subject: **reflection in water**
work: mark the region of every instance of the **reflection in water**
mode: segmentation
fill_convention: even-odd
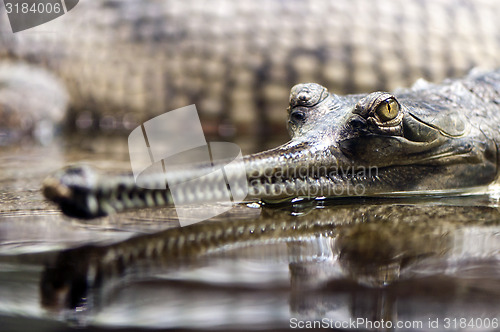
[[[311,320],[326,318],[339,322],[359,318],[380,321],[421,320],[425,331],[428,320],[450,317],[494,317],[500,310],[500,240],[500,214],[497,207],[479,198],[441,199],[438,205],[436,201],[386,200],[366,200],[360,205],[348,200],[317,202],[304,202],[300,205],[262,208],[260,215],[243,220],[216,220],[141,236],[108,246],[90,245],[62,252],[46,266],[41,279],[41,302],[47,310],[83,324],[132,325],[174,327],[241,326],[258,322],[266,327],[289,326],[289,318]]]
[[[62,152],[60,147],[4,149],[0,157],[0,330],[41,330],[45,325],[47,331],[65,330],[68,320],[93,326],[129,326],[204,329],[269,329],[289,327],[291,318],[310,320],[326,318],[338,322],[359,318],[375,321],[440,321],[440,330],[459,330],[444,327],[444,318],[495,318],[500,311],[500,219],[497,202],[489,202],[489,196],[420,200],[336,200],[291,206],[252,208],[241,205],[221,217],[192,227],[176,228],[175,209],[151,209],[83,222],[66,218],[41,196],[40,184],[46,175],[74,161],[86,160],[98,167],[122,171],[130,167],[125,143],[96,140],[95,144],[87,137]],[[158,232],[108,247],[104,245],[121,241],[135,234]],[[71,250],[62,250],[92,243],[104,246],[87,246]],[[430,330],[425,324],[420,331]]]

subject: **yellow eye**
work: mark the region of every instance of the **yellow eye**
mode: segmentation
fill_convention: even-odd
[[[399,106],[398,102],[393,98],[389,98],[385,100],[378,106],[377,107],[375,112],[382,121],[389,121],[394,119],[398,115],[400,107]]]

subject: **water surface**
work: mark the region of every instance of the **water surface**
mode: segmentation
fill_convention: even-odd
[[[45,176],[69,163],[83,161],[110,171],[130,170],[128,155],[123,140],[114,138],[74,139],[63,145],[56,143],[45,147],[31,145],[3,148],[0,152],[0,325],[10,330],[40,329],[46,331],[78,326],[94,330],[131,327],[176,329],[277,330],[317,324],[324,327],[353,327],[373,330],[404,323],[413,330],[472,330],[480,325],[482,331],[497,330],[500,316],[500,223],[499,201],[493,196],[487,194],[446,198],[428,197],[397,199],[340,199],[325,201],[302,202],[262,208],[255,204],[241,204],[229,212],[198,225],[184,228],[185,234],[195,236],[208,229],[235,229],[242,226],[242,236],[204,244],[184,252],[172,252],[165,256],[128,267],[122,274],[104,280],[101,286],[86,291],[86,305],[70,308],[65,301],[65,292],[48,295],[40,291],[48,277],[52,279],[65,250],[73,250],[84,257],[86,249],[77,249],[85,245],[107,246],[138,236],[153,235],[171,241],[178,225],[174,208],[149,209],[90,220],[80,220],[67,217],[41,195],[40,186]],[[76,255],[72,265],[77,271],[85,261]],[[256,148],[242,142],[243,151],[250,152]]]

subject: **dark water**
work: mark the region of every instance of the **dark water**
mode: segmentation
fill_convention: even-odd
[[[245,226],[250,235],[242,240],[206,244],[208,252],[191,251],[186,255],[172,254],[154,268],[137,267],[85,293],[86,305],[71,309],[64,303],[65,291],[52,295],[61,302],[50,302],[41,291],[44,276],[55,277],[49,268],[65,249],[76,248],[86,244],[108,245],[146,234],[169,238],[178,225],[174,209],[152,209],[85,221],[65,217],[41,195],[40,186],[45,176],[69,163],[85,161],[101,168],[112,170],[131,169],[124,139],[103,138],[97,139],[81,138],[62,145],[57,143],[43,147],[31,145],[3,148],[0,153],[0,325],[2,330],[63,330],[79,327],[95,330],[145,328],[204,330],[277,330],[312,326],[345,329],[438,331],[469,330],[492,331],[500,329],[500,221],[499,202],[494,193],[450,198],[361,199],[312,202],[261,208],[254,204],[242,205],[208,222],[226,229]],[[201,225],[186,229],[187,234],[199,234]],[[238,142],[246,153],[256,149],[250,145]],[[269,235],[267,231],[271,226],[285,231]],[[74,259],[74,266],[79,266],[79,259]]]

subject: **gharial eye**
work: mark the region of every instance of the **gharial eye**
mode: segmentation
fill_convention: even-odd
[[[382,121],[388,121],[392,120],[397,117],[398,113],[399,113],[400,109],[399,103],[393,98],[388,98],[380,103],[377,107],[375,111],[375,112]]]
[[[290,115],[290,119],[295,122],[298,123],[300,123],[304,121],[306,116],[304,112],[302,111],[293,111]]]

